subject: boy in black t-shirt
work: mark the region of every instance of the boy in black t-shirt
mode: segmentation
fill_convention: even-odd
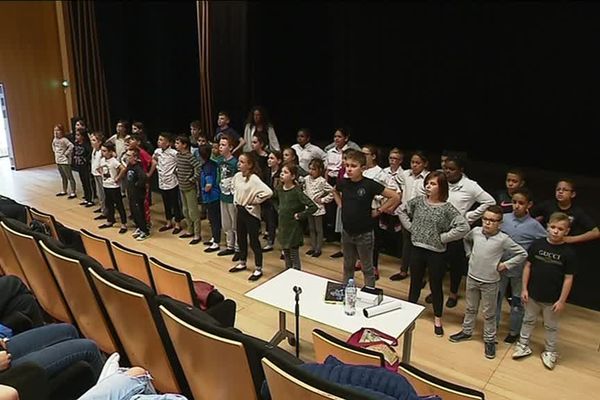
[[[342,210],[342,221],[343,225],[342,240],[342,251],[344,255],[344,272],[343,279],[344,283],[354,276],[354,268],[358,257],[361,262],[365,286],[375,287],[375,276],[373,267],[374,223],[381,213],[392,213],[400,203],[400,198],[396,192],[368,178],[364,178],[362,174],[366,165],[366,159],[364,154],[358,151],[353,151],[346,154],[346,172],[348,177],[338,182],[334,191],[334,197],[337,204]],[[379,194],[388,199],[378,210],[372,210],[371,205],[374,197]]]
[[[544,328],[546,333],[545,350],[541,355],[543,364],[549,369],[554,369],[558,356],[556,350],[558,326],[558,315],[563,310],[572,285],[576,259],[574,249],[565,242],[565,237],[570,231],[570,218],[566,213],[556,212],[549,217],[547,228],[548,237],[536,241],[530,246],[528,258],[523,271],[523,288],[521,299],[525,305],[525,313],[519,339],[512,357],[516,359],[530,355],[532,351],[529,346],[529,341],[540,311],[543,315]]]

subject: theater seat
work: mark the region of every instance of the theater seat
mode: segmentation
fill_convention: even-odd
[[[100,236],[94,234],[82,228],[80,231],[83,244],[86,254],[97,261],[106,269],[115,269],[116,267],[109,240]]]

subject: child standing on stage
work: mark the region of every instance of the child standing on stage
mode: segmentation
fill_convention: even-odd
[[[130,211],[137,228],[133,235],[138,241],[142,241],[148,238],[150,234],[144,213],[144,204],[146,196],[146,191],[147,175],[141,164],[140,155],[140,149],[136,147],[127,150],[128,163],[126,169],[126,178],[128,182],[127,187]]]
[[[84,192],[84,200],[79,204],[91,208],[94,204],[92,201],[93,197],[91,179],[91,147],[88,135],[82,130],[77,130],[75,134],[75,141],[73,151],[73,156],[72,165],[74,170],[78,172]]]
[[[512,197],[515,191],[525,186],[525,179],[524,174],[521,170],[515,169],[510,169],[506,174],[505,185],[505,189],[497,192],[495,196],[496,203],[501,206],[505,214],[509,214],[513,212],[513,201]]]
[[[102,155],[101,147],[105,136],[100,132],[95,132],[91,134],[90,139],[92,148],[91,161],[91,173],[95,183],[96,195],[99,201],[99,208],[93,212],[100,214],[93,219],[96,220],[106,219],[107,211],[105,201],[105,195],[102,182],[103,182],[102,174],[99,171]]]
[[[222,157],[218,164],[219,168],[220,201],[221,221],[221,227],[225,234],[226,242],[226,248],[217,253],[218,256],[234,255],[232,261],[239,261],[239,251],[238,242],[236,239],[236,224],[237,212],[234,204],[233,185],[233,177],[238,171],[238,159],[232,154],[233,146],[233,139],[227,134],[222,134],[219,144],[219,151]]]
[[[207,144],[199,147],[199,155],[203,162],[201,169],[200,187],[202,202],[206,209],[209,222],[211,227],[212,237],[210,241],[204,242],[204,244],[209,246],[204,251],[208,253],[220,250],[221,225],[220,204],[220,190],[217,179],[218,175],[218,164],[211,159],[212,146]]]
[[[114,143],[106,141],[102,146],[102,157],[98,171],[102,174],[103,180],[102,184],[104,189],[107,212],[107,222],[99,226],[99,229],[105,229],[113,226],[115,222],[115,206],[120,215],[121,227],[118,233],[123,234],[127,231],[127,217],[122,200],[118,176],[123,167],[119,161],[115,158],[115,147]]]
[[[239,159],[239,171],[234,176],[232,180],[232,187],[234,191],[233,200],[237,213],[237,238],[239,246],[239,263],[230,269],[229,272],[239,272],[247,269],[246,265],[248,253],[248,236],[250,239],[250,245],[253,251],[255,260],[255,269],[248,279],[251,281],[257,281],[262,275],[262,266],[263,258],[259,239],[260,221],[260,204],[273,195],[273,191],[259,178],[260,172],[257,162],[252,153],[243,153]]]
[[[280,178],[281,185],[276,190],[275,201],[279,216],[279,241],[283,249],[286,269],[292,268],[301,270],[301,263],[299,253],[299,247],[303,245],[303,230],[299,221],[308,217],[317,211],[317,205],[307,196],[302,191],[297,184],[298,172],[298,167],[293,164],[285,164],[282,168]]]
[[[262,205],[263,218],[265,222],[267,233],[267,244],[262,248],[263,252],[273,251],[277,228],[278,216],[277,211],[270,200],[266,200]],[[279,185],[281,171],[281,167],[283,160],[281,151],[274,151],[269,154],[267,161],[269,169],[269,178],[267,185],[274,191]]]
[[[181,232],[181,227],[180,223],[183,218],[178,180],[176,175],[177,157],[177,151],[171,147],[173,141],[171,134],[164,132],[160,134],[157,142],[158,148],[154,151],[153,158],[156,162],[158,174],[158,185],[162,196],[166,219],[167,221],[165,225],[159,228],[159,232],[164,232],[173,229],[172,234],[176,235]]]
[[[189,137],[181,135],[176,138],[175,145],[177,152],[177,160],[176,173],[182,200],[183,210],[183,214],[186,220],[187,230],[188,231],[178,237],[183,238],[192,238],[189,245],[195,245],[201,242],[200,219],[197,203],[198,194],[197,191],[197,181],[200,176],[200,164],[196,158],[191,154]]]
[[[309,175],[305,179],[305,194],[318,206],[317,211],[312,214],[308,217],[309,228],[311,244],[311,249],[305,253],[314,257],[318,257],[322,254],[321,249],[323,241],[323,215],[326,214],[324,204],[331,202],[333,199],[333,188],[323,176],[324,168],[324,162],[319,158],[314,158],[309,164]]]
[[[64,128],[62,124],[58,124],[54,126],[53,132],[54,136],[52,143],[52,148],[55,156],[55,160],[62,180],[62,191],[56,194],[56,196],[63,196],[67,195],[68,185],[70,184],[70,190],[68,198],[71,199],[76,197],[76,186],[71,167],[71,162],[74,146],[65,136]]]

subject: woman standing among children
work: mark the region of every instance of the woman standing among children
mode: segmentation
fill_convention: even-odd
[[[79,204],[87,207],[91,207],[95,204],[92,202],[93,197],[91,179],[91,153],[92,151],[90,141],[88,135],[84,132],[76,129],[72,164],[74,170],[78,172],[84,192],[84,200]]]
[[[74,146],[65,136],[64,128],[62,124],[58,124],[54,126],[53,131],[54,137],[52,143],[52,148],[55,156],[55,160],[62,180],[62,191],[56,194],[56,196],[63,196],[67,195],[68,185],[70,184],[70,190],[68,198],[71,199],[76,197],[76,186],[71,167],[71,162]]]
[[[318,210],[317,206],[298,186],[296,181],[298,177],[298,167],[293,164],[285,164],[282,168],[280,178],[281,184],[276,190],[276,202],[279,214],[279,241],[283,249],[286,269],[293,268],[299,270],[301,269],[301,263],[299,253],[299,247],[303,245],[303,230],[299,221],[313,214]]]
[[[442,283],[446,268],[445,255],[447,243],[461,239],[469,232],[469,226],[466,220],[454,206],[448,202],[448,183],[446,177],[442,172],[434,171],[427,175],[425,182],[426,195],[417,197],[409,201],[401,207],[400,219],[404,228],[410,232],[413,249],[410,266],[412,278],[410,282],[409,301],[414,303],[418,301],[426,268],[428,270],[430,287],[432,295],[434,312],[434,331],[436,336],[443,336],[442,318],[443,306],[443,296]]]
[[[270,150],[280,151],[280,145],[272,124],[265,109],[260,106],[254,106],[250,112],[247,119],[244,131],[243,139],[245,140],[244,151],[248,152],[252,150],[251,141],[255,133],[262,133],[267,139],[267,148]]]
[[[102,174],[103,180],[102,184],[104,189],[107,212],[106,214],[107,222],[99,226],[99,229],[111,228],[115,222],[115,206],[120,214],[121,227],[119,231],[120,234],[127,232],[127,218],[120,191],[118,176],[123,167],[121,163],[115,158],[115,145],[111,142],[107,142],[102,145],[102,157],[98,171]]]
[[[333,188],[323,176],[324,165],[322,160],[318,158],[314,158],[309,164],[309,174],[305,179],[305,186],[304,193],[317,205],[317,211],[312,214],[308,217],[309,230],[311,243],[311,249],[305,253],[314,257],[318,257],[322,254],[321,249],[323,241],[323,215],[325,215],[325,208],[324,204],[331,202],[333,199]]]
[[[237,239],[239,247],[239,262],[228,271],[231,272],[239,272],[247,269],[246,265],[248,254],[248,237],[250,237],[250,244],[254,253],[255,263],[255,269],[248,279],[251,281],[257,281],[262,275],[262,267],[263,257],[259,239],[260,221],[260,204],[272,196],[273,192],[259,177],[261,173],[255,160],[252,153],[244,153],[240,156],[238,165],[239,171],[234,176],[232,182],[232,187],[234,191],[233,200],[237,213],[236,221],[237,229]]]

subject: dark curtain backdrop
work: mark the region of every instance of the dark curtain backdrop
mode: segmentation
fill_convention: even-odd
[[[196,19],[196,3],[192,1],[182,2],[109,2],[95,2],[100,46],[106,76],[112,121],[111,128],[114,132],[117,119],[139,120],[144,122],[147,133],[154,142],[159,131],[169,131],[176,134],[189,132],[189,122],[200,118],[200,78],[198,56],[198,39]]]

